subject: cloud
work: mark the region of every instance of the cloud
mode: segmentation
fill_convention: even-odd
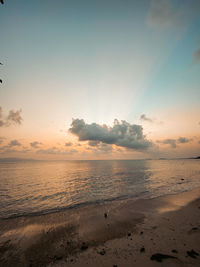
[[[100,141],[92,140],[88,142],[88,145],[91,146],[95,147],[99,145],[100,143]]]
[[[21,146],[21,143],[17,140],[11,140],[8,145],[9,147],[20,146]]]
[[[90,124],[86,124],[83,119],[74,119],[69,130],[72,134],[76,135],[79,139],[79,141],[96,141],[101,142],[107,144],[114,144],[118,146],[124,147],[136,150],[145,150],[149,148],[153,143],[145,138],[147,137],[143,134],[143,129],[141,125],[130,124],[123,120],[120,123],[116,118],[113,127],[109,127],[106,125],[101,125],[94,123]]]
[[[0,144],[2,144],[5,138],[4,137],[0,137]]]
[[[19,125],[21,124],[23,119],[22,120],[21,114],[22,110],[20,110],[22,109],[18,110],[15,112],[14,110],[10,110],[9,113],[8,118],[7,116],[7,121],[11,123],[19,124]]]
[[[36,151],[36,153],[43,154],[56,154],[65,155],[69,155],[79,152],[75,149],[72,149],[68,151],[63,151],[58,149],[60,148],[58,148],[54,146],[55,147],[53,147],[46,149],[41,149]]]
[[[149,118],[144,114],[143,113],[140,117],[140,120],[145,121],[151,122],[152,124],[153,120],[150,118]]]
[[[0,118],[2,118],[2,112],[3,114],[2,108],[1,106],[0,109]]]
[[[71,142],[67,142],[66,141],[65,146],[69,147],[67,146],[72,146],[72,143]]]
[[[176,13],[173,8],[172,2],[169,0],[154,0],[151,2],[151,6],[149,11],[147,20],[149,25],[159,27],[165,26],[166,27],[173,25],[175,20],[176,20]]]
[[[192,138],[188,139],[190,138],[183,137],[179,137],[177,140],[177,142],[182,143],[187,143],[193,140]]]
[[[193,54],[193,58],[195,62],[199,62],[200,60],[200,48],[195,52]]]
[[[150,9],[147,16],[147,23],[151,26],[158,29],[169,28],[175,29],[177,27],[187,27],[191,21],[192,20],[197,16],[199,15],[200,5],[200,4],[199,0],[182,1],[178,6],[175,5],[175,1],[169,0],[152,0],[151,2]]]
[[[140,117],[140,120],[144,122],[153,123],[159,125],[163,124],[163,122],[158,120],[155,118],[151,118],[146,116],[146,114],[142,114]]]
[[[113,149],[112,144],[109,144],[103,143],[99,141],[89,141],[88,143],[89,147],[87,147],[87,149],[97,154],[98,153],[108,153],[112,151]]]
[[[192,138],[180,137],[177,139],[171,139],[157,140],[157,143],[166,144],[170,145],[172,148],[176,148],[177,147],[177,143],[178,143],[182,144],[191,142],[193,140]]]
[[[0,147],[1,154],[2,153],[6,153],[19,152],[19,150],[16,150],[16,147],[20,147],[21,149],[22,145],[19,141],[15,139],[16,140],[11,140],[7,145]],[[21,153],[21,150],[20,151]]]
[[[176,140],[174,139],[165,139],[163,140],[157,140],[157,143],[166,144],[170,145],[172,148],[176,148]]]
[[[14,125],[19,125],[21,124],[23,119],[22,118],[21,114],[22,110],[21,109],[16,111],[12,110],[10,110],[8,116],[4,117],[3,115],[3,111],[1,106],[0,109],[0,127],[9,127],[11,125],[16,124]]]
[[[52,148],[45,149],[41,149],[36,151],[37,153],[42,154],[58,154],[59,152],[59,150],[55,147],[50,147]]]
[[[31,142],[30,145],[31,147],[35,148],[39,148],[40,145],[42,145],[42,143],[37,141],[33,141],[35,142]]]

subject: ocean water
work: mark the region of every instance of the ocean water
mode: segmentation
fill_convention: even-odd
[[[200,186],[200,160],[191,160],[128,160],[94,161],[26,161],[0,162],[0,218],[4,218],[16,216],[47,213],[67,208],[71,208],[78,205],[85,205],[92,203],[108,201],[127,198],[151,198],[163,195],[176,193],[190,190]]]

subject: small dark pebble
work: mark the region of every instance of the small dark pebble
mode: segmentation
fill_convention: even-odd
[[[103,249],[97,253],[101,254],[99,255],[105,255],[106,253],[107,252]]]
[[[141,254],[143,252],[145,252],[145,248],[143,246],[140,250]]]
[[[184,179],[185,178],[181,178],[182,182]]]
[[[128,233],[128,236],[131,236],[131,233]]]
[[[150,259],[153,261],[154,260],[158,262],[162,262],[163,259],[171,258],[174,259],[178,258],[170,255],[158,253],[155,254],[153,254]]]
[[[141,236],[143,233],[143,231],[141,231],[140,234]]]
[[[108,214],[107,216],[107,213],[104,213],[104,217],[107,218]]]
[[[73,262],[73,259],[69,260],[72,262]]]
[[[199,227],[193,227],[192,230],[194,230],[194,231],[199,229],[197,228]]]
[[[81,250],[85,250],[88,249],[88,245],[87,244],[83,242],[81,248]]]
[[[113,267],[119,267],[117,265],[113,265]]]
[[[173,249],[172,251],[173,253],[177,253],[179,252],[175,249]]]
[[[193,258],[197,258],[195,257],[200,255],[195,251],[193,249],[189,251],[187,251],[187,255]]]
[[[56,260],[61,260],[63,257],[60,255],[55,255],[54,258]]]

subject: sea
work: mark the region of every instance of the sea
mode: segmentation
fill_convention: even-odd
[[[66,209],[70,209],[79,205],[88,205],[92,204],[131,198],[140,199],[147,199],[165,195],[178,193],[191,190],[200,186],[200,160],[196,159],[177,159],[175,160],[95,160],[73,161],[47,161],[25,160],[0,161],[0,218],[8,218],[22,216],[28,216],[55,212]]]

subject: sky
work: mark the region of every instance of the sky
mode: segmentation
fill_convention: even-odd
[[[4,5],[0,5],[0,62],[4,65],[0,65],[0,124],[0,158],[11,157],[42,159],[123,159],[191,157],[200,155],[200,32],[200,0],[105,0],[56,0],[31,1],[21,0],[15,1],[5,0]]]

